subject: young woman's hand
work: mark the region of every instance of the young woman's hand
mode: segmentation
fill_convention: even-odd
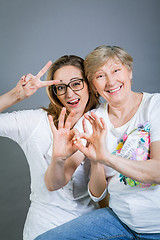
[[[84,117],[89,121],[92,126],[93,132],[92,134],[89,134],[86,129],[87,129],[85,122],[83,122],[83,126],[84,132],[79,135],[80,138],[88,140],[86,146],[83,145],[80,140],[76,141],[75,139],[74,143],[78,150],[79,150],[84,153],[87,157],[96,162],[101,162],[101,161],[108,152],[108,150],[106,144],[107,127],[105,122],[103,118],[98,118],[96,114],[93,112],[91,112],[91,116],[84,114]]]
[[[52,63],[50,60],[39,72],[36,76],[34,76],[31,74],[26,75],[22,76],[18,83],[17,84],[13,89],[6,93],[0,96],[0,112],[1,112],[15,104],[29,97],[35,93],[38,89],[42,87],[46,87],[51,85],[56,84],[60,82],[59,80],[43,81],[40,80],[40,79],[47,71],[51,65]]]
[[[58,127],[59,128],[56,128],[53,122],[52,116],[49,115],[48,117],[50,125],[53,135],[53,158],[58,158],[62,160],[65,160],[71,156],[76,150],[76,149],[72,141],[72,139],[76,131],[75,129],[69,130],[71,129],[73,118],[74,120],[75,113],[72,111],[67,118],[65,122],[65,120],[66,108],[62,108],[62,109],[59,120]]]
[[[41,81],[40,79],[47,71],[51,65],[53,63],[50,61],[38,72],[39,73],[35,76],[31,74],[23,75],[15,88],[17,92],[18,94],[19,92],[19,100],[22,100],[29,97],[35,93],[39,88],[46,87],[60,82],[57,80],[45,81]]]
[[[53,145],[52,160],[49,165],[45,175],[45,182],[47,187],[49,191],[54,191],[59,189],[63,187],[68,183],[79,164],[83,161],[84,157],[82,153],[77,151],[77,149],[74,145],[72,140],[75,133],[76,131],[76,135],[78,134],[78,130],[71,129],[72,125],[73,125],[72,122],[76,120],[74,119],[75,113],[71,111],[65,122],[65,120],[66,108],[62,108],[62,109],[59,120],[58,127],[56,128],[53,121],[52,116],[49,115],[48,117],[50,125],[53,135]]]

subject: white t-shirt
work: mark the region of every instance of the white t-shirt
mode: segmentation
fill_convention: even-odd
[[[55,227],[75,218],[98,207],[90,198],[87,190],[87,186],[89,179],[90,163],[87,159],[80,164],[69,183],[64,187],[56,191],[51,192],[47,190],[44,180],[44,176],[50,162],[51,161],[53,137],[49,124],[46,111],[41,110],[29,110],[10,113],[0,113],[0,136],[8,137],[18,143],[24,152],[30,168],[31,184],[31,192],[30,196],[31,204],[28,212],[23,234],[23,240],[32,240],[39,235]]]
[[[131,120],[121,127],[115,128],[109,120],[107,108],[107,103],[102,104],[99,108],[94,111],[98,117],[103,117],[107,124],[108,131],[106,139],[107,145],[110,152],[117,155],[134,160],[147,160],[149,157],[149,142],[160,141],[160,94],[155,94],[143,93],[143,98],[139,108]],[[108,183],[108,191],[110,194],[110,200],[109,205],[121,220],[133,230],[140,233],[160,233],[160,186],[140,183],[128,178],[127,178],[114,170],[108,173],[113,176]],[[80,120],[75,127],[81,131],[82,128]],[[89,130],[91,131],[91,125],[88,123]],[[109,168],[106,166],[106,176]]]

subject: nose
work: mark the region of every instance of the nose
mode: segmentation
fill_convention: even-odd
[[[106,75],[106,85],[109,86],[114,86],[115,81],[114,77],[110,74]]]
[[[68,85],[67,89],[66,94],[67,97],[71,97],[74,93],[74,92]]]

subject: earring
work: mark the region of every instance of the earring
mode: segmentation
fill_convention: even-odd
[[[96,94],[95,94],[97,98],[99,97],[99,93],[97,91]]]

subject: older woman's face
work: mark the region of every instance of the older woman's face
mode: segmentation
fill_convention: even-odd
[[[131,87],[132,71],[130,70],[117,59],[110,59],[101,67],[100,67],[94,75],[93,82],[94,85],[99,94],[110,104],[115,104],[123,102],[131,91]]]

